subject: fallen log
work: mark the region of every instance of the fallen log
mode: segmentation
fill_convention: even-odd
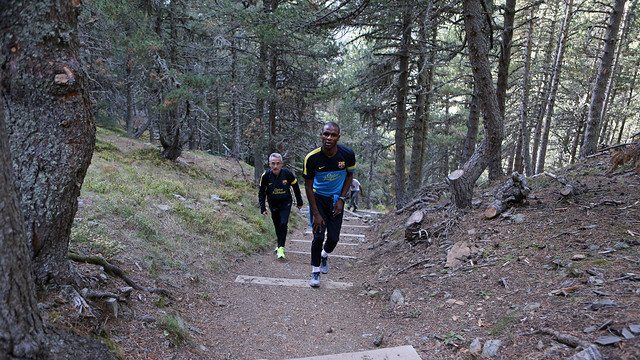
[[[544,175],[548,176],[562,184],[563,188],[560,190],[560,194],[564,197],[572,196],[574,195],[578,195],[587,191],[587,187],[583,184],[578,181],[571,180],[563,176],[558,176],[552,173],[545,172]]]
[[[527,197],[531,190],[528,185],[526,178],[517,172],[514,172],[506,182],[496,189],[494,196],[494,200],[485,211],[484,214],[485,218],[491,219],[502,213],[512,206],[517,203],[522,203]]]

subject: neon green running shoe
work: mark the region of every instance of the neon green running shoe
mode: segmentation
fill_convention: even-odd
[[[285,248],[283,247],[279,247],[276,252],[277,256],[277,259],[285,259]]]

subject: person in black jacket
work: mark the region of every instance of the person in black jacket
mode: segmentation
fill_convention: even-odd
[[[277,153],[272,153],[269,157],[269,165],[270,169],[264,172],[261,176],[259,194],[259,202],[261,213],[266,216],[268,213],[266,208],[265,197],[268,202],[277,237],[277,244],[276,253],[278,259],[285,259],[285,244],[289,218],[292,202],[290,187],[292,187],[295,195],[298,209],[300,209],[303,205],[300,189],[295,175],[289,170],[283,167],[283,160],[281,154]]]

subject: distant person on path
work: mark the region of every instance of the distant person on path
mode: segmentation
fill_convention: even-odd
[[[277,259],[285,259],[285,248],[286,236],[288,229],[288,224],[292,202],[290,187],[292,187],[295,195],[298,209],[302,208],[303,202],[299,186],[295,175],[289,170],[283,167],[283,162],[282,155],[278,153],[272,153],[269,157],[269,165],[270,169],[264,172],[261,177],[258,197],[261,213],[266,216],[268,214],[265,203],[265,197],[268,202],[277,237],[277,242],[276,253]]]
[[[357,179],[353,178],[350,186],[349,207],[354,213],[357,209],[358,201],[359,194],[361,193],[361,185],[359,181]]]
[[[345,146],[339,145],[340,131],[339,125],[333,122],[327,122],[323,127],[321,134],[322,146],[308,153],[305,158],[303,175],[305,179],[305,190],[309,203],[311,220],[313,227],[313,238],[311,248],[311,260],[312,272],[309,284],[312,287],[320,287],[320,273],[328,274],[328,257],[337,245],[341,228],[346,197],[350,187],[356,165],[355,155],[353,151]]]

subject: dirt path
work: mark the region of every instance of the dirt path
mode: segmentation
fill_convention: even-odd
[[[270,251],[252,256],[232,267],[218,285],[214,296],[219,306],[216,310],[205,315],[195,325],[210,335],[210,341],[205,345],[209,349],[215,349],[214,359],[284,359],[367,350],[374,348],[373,342],[382,329],[380,318],[372,309],[372,303],[363,291],[362,282],[354,273],[361,259],[353,259],[330,257],[330,273],[322,276],[321,288],[280,286],[252,284],[242,284],[234,282],[239,275],[308,280],[310,275],[309,255],[297,254],[291,251],[309,252],[311,243],[293,240],[311,240],[311,235],[305,233],[305,229],[297,229],[287,240],[287,259],[283,261],[276,260],[274,254]],[[367,237],[346,236],[347,234],[366,235],[366,228],[343,226],[341,240],[332,255],[362,256],[366,251]],[[328,289],[326,285],[329,281],[354,283],[348,290]],[[344,220],[344,225],[363,225],[362,220]]]

